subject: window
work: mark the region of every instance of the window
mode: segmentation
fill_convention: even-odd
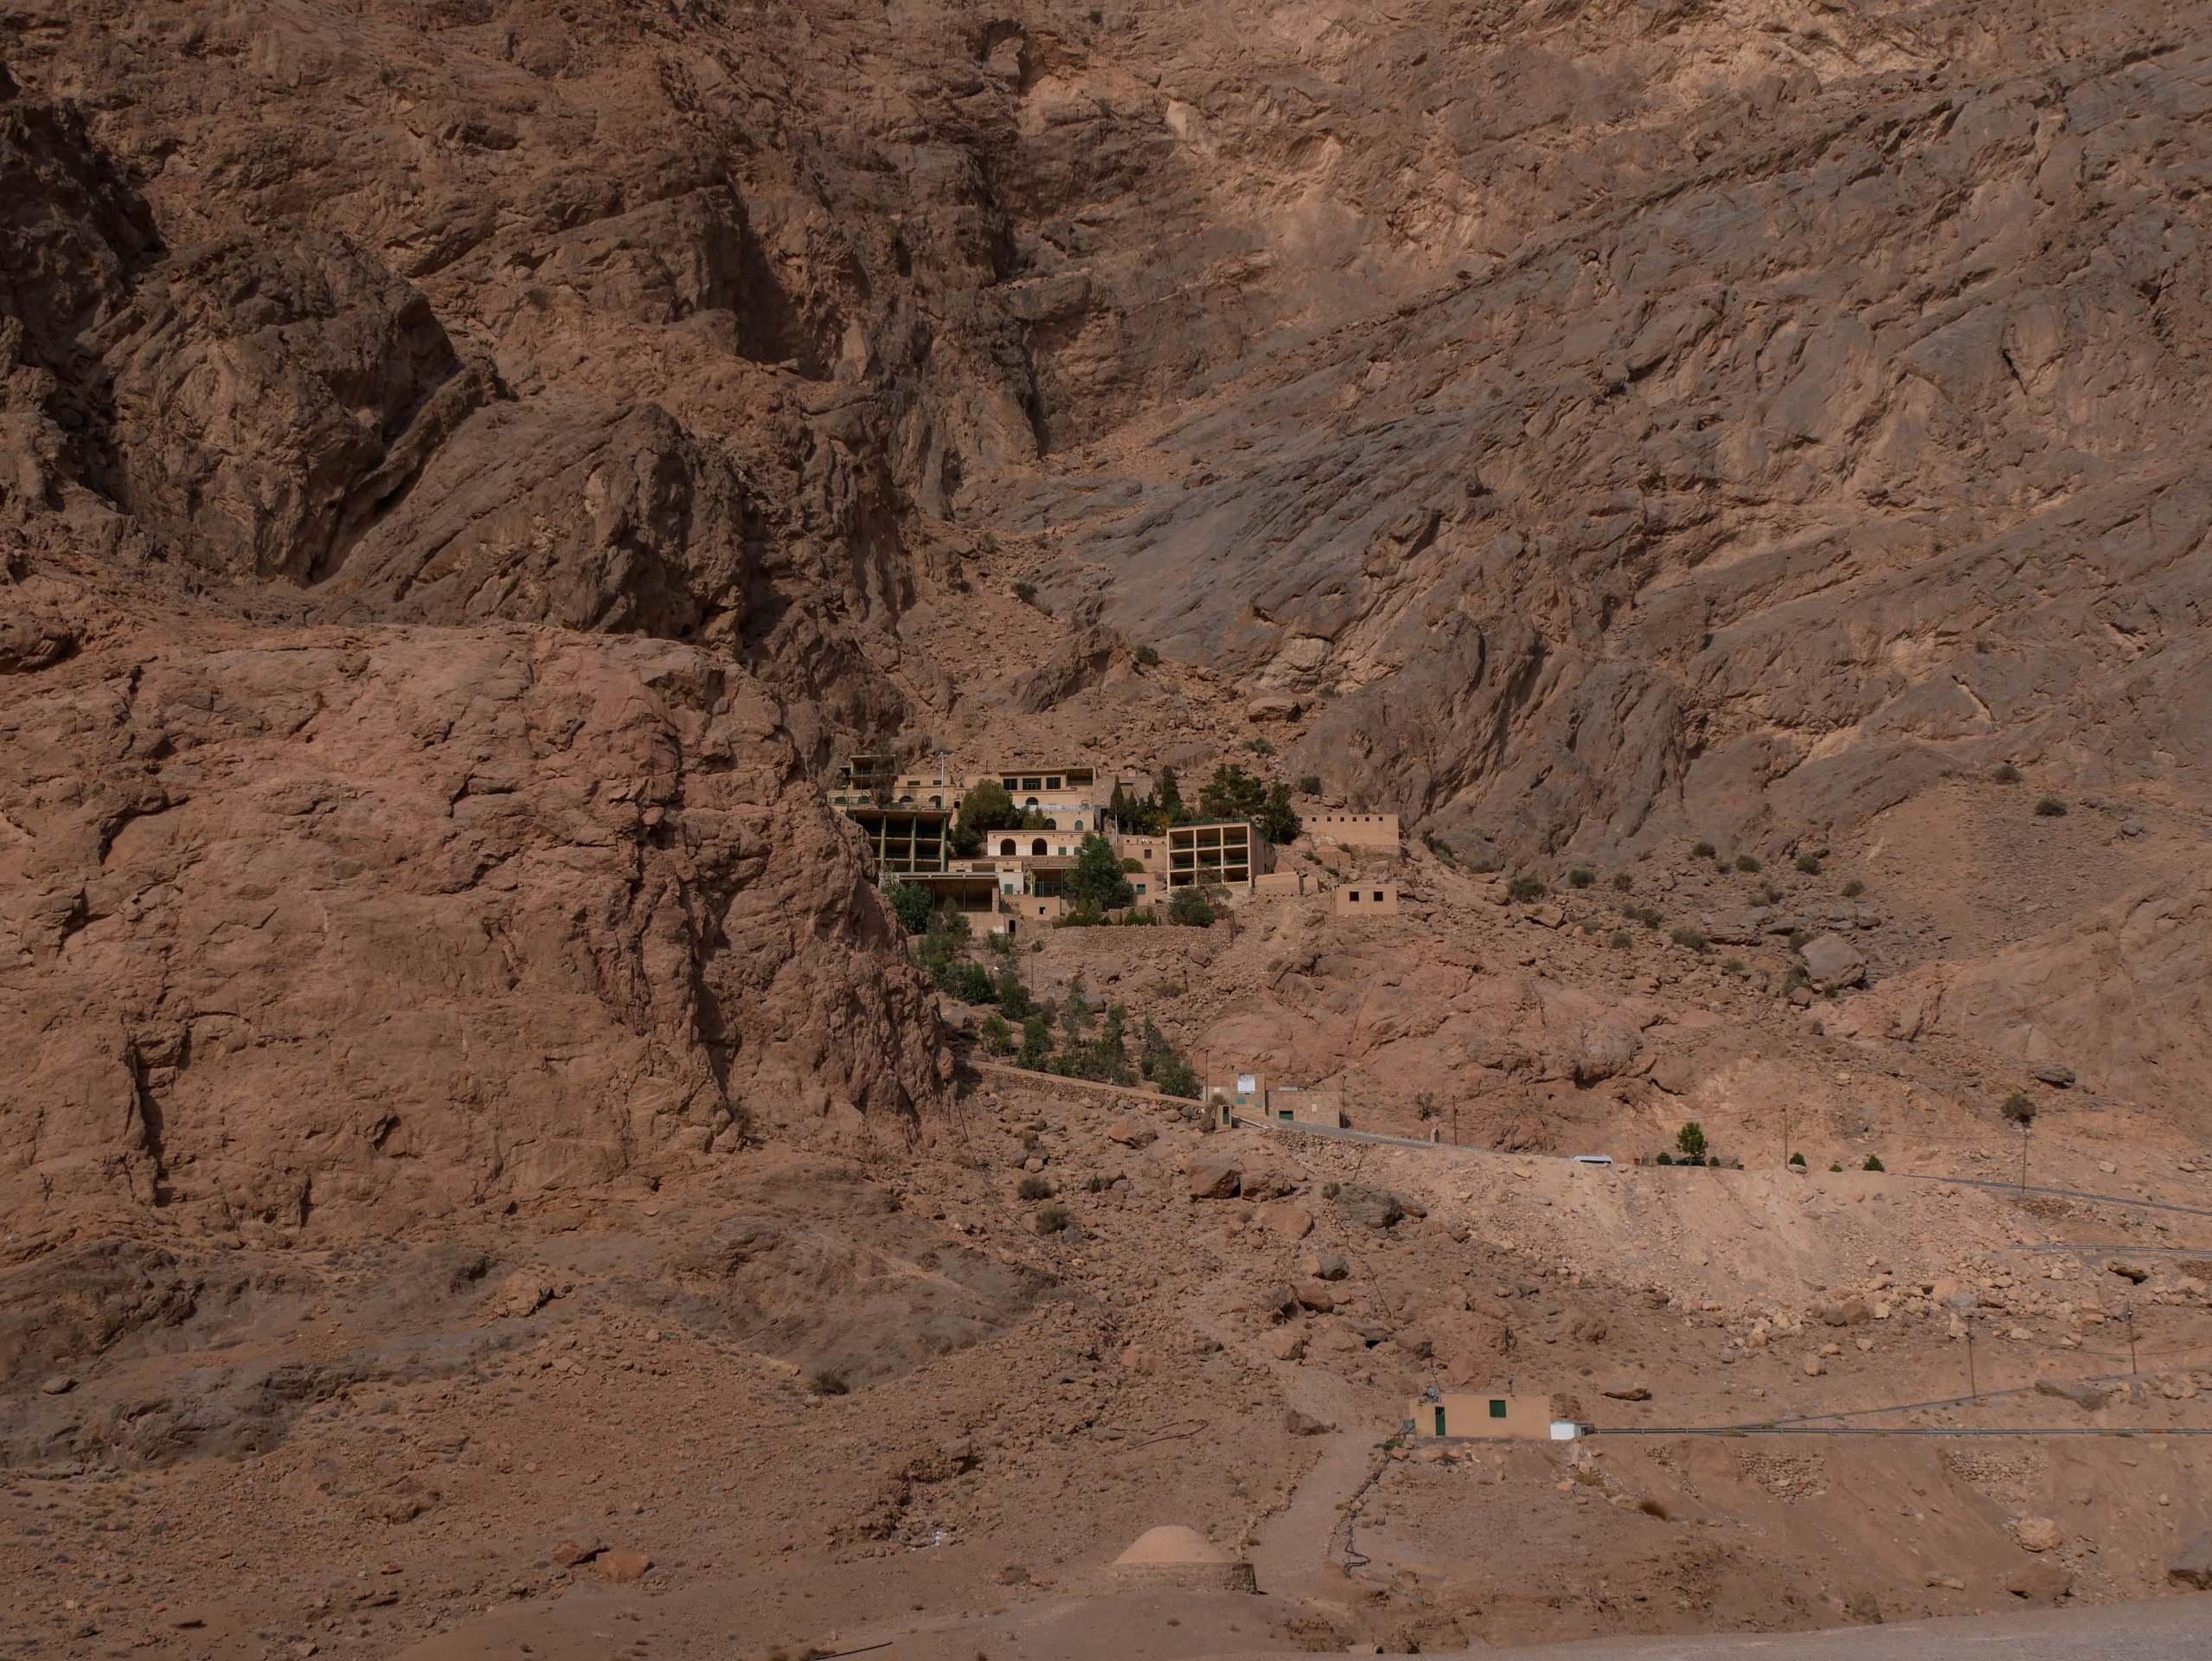
[[[1278,1111],[1278,1119],[1286,1121],[1292,1120],[1294,1117],[1294,1111],[1286,1109]]]
[[[1058,827],[1056,818],[1047,818],[1045,824],[1045,829],[1057,830]]]
[[[1040,805],[1037,796],[1030,795],[1027,799],[1024,805],[1029,808],[1035,808]]]
[[[1042,838],[1037,838],[1033,842],[1032,856],[1046,856],[1048,850],[1047,842]]]
[[[1053,776],[1046,779],[1043,788],[1052,791],[1061,790],[1062,782],[1060,777]]]
[[[1357,890],[1350,891],[1349,898],[1351,903],[1357,903],[1361,897]]]
[[[1147,887],[1142,883],[1134,885],[1136,894],[1141,896],[1147,893]]]
[[[1000,853],[1002,856],[1014,856],[1016,852],[1016,843],[1010,839],[1002,840]]]
[[[1043,787],[1041,777],[1023,777],[1021,788],[1026,791],[1037,791]]]
[[[1385,895],[1382,891],[1375,891],[1373,895],[1373,901],[1379,904],[1384,901]]]
[[[1508,1414],[1508,1403],[1504,1400],[1491,1399],[1488,1403],[1489,1416],[1492,1419],[1504,1419]]]

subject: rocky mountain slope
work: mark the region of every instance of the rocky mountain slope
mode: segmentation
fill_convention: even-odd
[[[0,1436],[14,1469],[3,1632],[29,1653],[479,1652],[482,1641],[595,1656],[656,1606],[702,1646],[905,1639],[914,1652],[1204,1653],[1808,1624],[2158,1593],[2202,1515],[2186,1438],[2121,1469],[2074,1459],[1649,1441],[1656,1457],[1371,1461],[1412,1390],[1516,1376],[1643,1431],[1932,1401],[1915,1430],[2013,1422],[1949,1401],[1972,1320],[2018,1392],[2051,1376],[2072,1428],[2188,1430],[2201,1399],[2204,1002],[2207,219],[2212,176],[2212,40],[2197,10],[2156,0],[1170,7],[397,0],[0,6]],[[1201,1140],[1163,1105],[1109,1138],[1097,1098],[978,1075],[818,786],[852,746],[1255,771],[1406,818],[1395,853],[1299,844],[1300,869],[1400,882],[1403,922],[1346,924],[1310,897],[1199,930],[1061,931],[1026,965],[1045,994],[1083,976],[1200,1059],[1340,1088],[1369,1127],[1463,1138],[1466,1154]],[[1279,1599],[1163,1600],[1093,1578],[1139,1528],[1166,1520],[1259,1557]],[[1523,1153],[1650,1150],[1693,1117],[1760,1170],[1574,1177]],[[2008,1172],[2010,1092],[2034,1100],[2045,1197],[1914,1180]],[[1779,1172],[1784,1114],[1823,1165],[1886,1157],[1895,1177]],[[235,1587],[193,1585],[210,1515],[246,1568]],[[1050,1230],[1020,1177],[1043,1177],[1075,1225]]]

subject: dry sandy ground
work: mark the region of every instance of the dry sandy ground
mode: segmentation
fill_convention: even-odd
[[[109,1440],[89,1460],[28,1460],[11,1473],[0,1562],[12,1654],[84,1656],[761,1656],[887,1644],[886,1657],[1189,1656],[1380,1644],[1427,1651],[1623,1633],[1791,1630],[2013,1607],[2005,1577],[2046,1562],[2076,1605],[2168,1595],[2174,1553],[2212,1522],[2204,1482],[2207,1311],[2187,1257],[2031,1247],[2110,1237],[2093,1217],[2041,1217],[1997,1190],[1857,1174],[1575,1169],[1554,1160],[1196,1132],[1156,1100],[1129,1114],[1076,1092],[1029,1094],[994,1083],[968,1097],[965,1142],[846,1172],[763,1151],[736,1177],[540,1210],[484,1232],[355,1254],[234,1254],[261,1288],[176,1326],[147,1329],[14,1418],[16,1442]],[[1484,1449],[1387,1448],[1406,1399],[1456,1363],[1475,1380],[1561,1393],[1601,1428],[1650,1433]],[[1103,1570],[1137,1534],[1183,1522],[1258,1564],[1262,1597],[1124,1589]],[[2125,1372],[2128,1309],[2145,1378],[2093,1411],[2023,1386]],[[1266,1295],[1329,1253],[1344,1259],[1329,1311],[1278,1317]],[[1286,1199],[1190,1201],[1188,1164],[1224,1158]],[[1077,1228],[1041,1238],[1015,1181],[1040,1158]],[[1833,1433],[1843,1427],[1927,1432],[2015,1426],[2134,1433],[1989,1438]],[[1427,1213],[1376,1229],[1350,1209],[1358,1190],[1387,1190]],[[1960,1289],[1972,1292],[1978,1407],[1964,1396],[1967,1345],[1950,1335]],[[206,1407],[201,1458],[175,1427],[180,1398]],[[850,1370],[851,1394],[820,1395],[810,1378],[824,1356]],[[2020,1518],[2055,1519],[2059,1545],[2024,1550]],[[172,1442],[150,1454],[131,1429],[167,1412]],[[1667,1434],[1771,1422],[1810,1434]],[[651,1563],[640,1580],[609,1581],[622,1551]],[[248,1375],[285,1399],[240,1408]]]

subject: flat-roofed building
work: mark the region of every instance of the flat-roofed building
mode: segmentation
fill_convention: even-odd
[[[1355,881],[1343,883],[1333,891],[1333,911],[1338,916],[1394,917],[1400,914],[1400,895],[1397,884],[1389,882]]]
[[[1406,1427],[1414,1437],[1424,1440],[1571,1440],[1580,1427],[1554,1421],[1549,1397],[1505,1393],[1485,1394],[1433,1391],[1408,1404]]]
[[[1301,896],[1315,891],[1308,872],[1302,869],[1265,873],[1253,879],[1253,893],[1260,897],[1292,897]]]
[[[950,810],[933,807],[879,806],[871,802],[865,805],[842,805],[839,811],[860,828],[875,854],[881,875],[943,872],[948,869],[948,827],[952,816]]]
[[[1302,817],[1303,831],[1316,837],[1336,841],[1342,845],[1395,850],[1401,842],[1400,819],[1397,814],[1367,814],[1326,812]]]
[[[1065,762],[1045,765],[1003,767],[970,776],[965,787],[971,788],[986,778],[996,779],[1007,792],[1016,809],[1037,813],[1044,818],[1046,830],[1078,834],[1106,830],[1106,799],[1111,796],[1112,782],[1101,780],[1095,767],[1087,763]]]
[[[1273,851],[1253,824],[1245,821],[1223,821],[1170,827],[1164,837],[1167,845],[1167,886],[1170,890],[1214,882],[1226,888],[1250,890],[1254,878],[1273,869]]]

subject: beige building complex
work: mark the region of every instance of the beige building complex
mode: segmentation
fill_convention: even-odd
[[[1063,762],[993,768],[958,780],[942,765],[935,771],[901,766],[894,755],[856,754],[840,768],[830,798],[833,805],[862,830],[875,854],[881,877],[922,882],[964,913],[997,914],[1049,922],[1067,911],[1066,888],[1087,834],[1105,834],[1124,860],[1138,862],[1128,875],[1139,905],[1158,906],[1177,888],[1219,886],[1233,894],[1308,891],[1302,875],[1286,884],[1273,880],[1274,852],[1253,824],[1240,820],[1173,826],[1158,837],[1113,833],[1106,809],[1116,781],[1086,762]],[[988,778],[1000,783],[1029,824],[988,832],[979,854],[962,859],[952,853],[951,831],[966,792]]]
[[[1571,1422],[1553,1421],[1549,1397],[1512,1394],[1485,1395],[1433,1390],[1409,1403],[1402,1431],[1417,1439],[1573,1440],[1584,1427]]]

